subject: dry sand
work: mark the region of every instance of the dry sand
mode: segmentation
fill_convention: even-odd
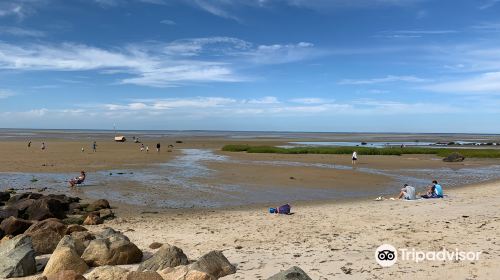
[[[96,231],[108,226],[123,231],[142,249],[151,252],[147,245],[153,242],[166,242],[182,248],[189,257],[194,259],[211,250],[223,250],[228,259],[239,267],[237,273],[223,279],[264,279],[281,270],[294,265],[300,266],[314,279],[500,279],[500,238],[498,230],[500,226],[500,181],[447,191],[449,197],[443,199],[412,201],[355,201],[340,203],[324,203],[316,205],[293,205],[293,215],[270,215],[265,207],[245,209],[213,210],[161,211],[157,214],[141,214],[139,209],[118,209],[120,217],[103,225],[90,227]],[[389,268],[382,268],[375,262],[374,255],[375,249],[384,242],[399,248],[413,248],[424,251],[454,250],[482,252],[479,261],[439,262],[430,261],[417,263],[402,260]]]

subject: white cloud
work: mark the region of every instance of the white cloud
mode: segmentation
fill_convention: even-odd
[[[275,104],[280,103],[278,99],[279,98],[277,98],[273,96],[268,96],[258,99],[252,99],[248,100],[248,103],[253,104]]]
[[[37,30],[21,28],[17,27],[5,26],[0,26],[0,34],[4,34],[8,35],[24,37],[41,37],[45,36],[45,33],[41,31]]]
[[[446,35],[459,33],[459,31],[455,30],[395,30],[391,31],[384,31],[380,32],[376,35],[373,37],[390,38],[419,38],[430,35]]]
[[[500,0],[482,0],[482,4],[479,7],[480,10],[483,10],[488,9],[494,6],[499,3],[500,3]]]
[[[172,20],[166,19],[162,20],[159,22],[166,25],[176,25],[176,22]]]
[[[332,102],[335,100],[329,100],[321,98],[297,98],[289,100],[294,103],[309,104],[320,104]]]
[[[440,92],[461,93],[491,93],[500,94],[500,72],[488,72],[481,75],[454,81],[438,83],[434,84],[424,87],[424,89]]]
[[[236,69],[246,67],[256,66],[260,64],[272,64],[289,63],[311,58],[322,52],[314,48],[312,44],[303,42],[296,44],[261,46],[255,47],[250,43],[240,39],[228,37],[210,37],[179,40],[164,44],[156,42],[152,43],[132,44],[124,47],[104,49],[86,45],[70,43],[56,44],[18,44],[0,43],[0,69],[6,69],[30,71],[85,71],[94,70],[106,75],[123,74],[128,75],[117,82],[121,84],[134,84],[143,86],[164,87],[179,86],[187,83],[200,82],[234,82],[250,80],[237,73]]]
[[[346,79],[339,82],[339,84],[344,85],[357,85],[376,84],[380,83],[399,82],[420,83],[429,81],[429,80],[421,78],[414,76],[401,76],[389,75],[383,78],[363,79],[356,80],[352,79]]]
[[[0,99],[5,99],[11,97],[16,95],[12,92],[7,90],[0,90]]]

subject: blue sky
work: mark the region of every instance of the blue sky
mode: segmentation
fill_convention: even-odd
[[[0,127],[35,128],[86,128],[109,129],[115,124],[122,129],[179,129],[244,130],[435,132],[469,132],[500,133],[500,0],[188,0],[11,0],[0,2]]]

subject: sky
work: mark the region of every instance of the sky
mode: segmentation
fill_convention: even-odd
[[[119,129],[360,132],[500,133],[500,0],[10,0],[0,2],[0,128],[112,129],[114,125]]]

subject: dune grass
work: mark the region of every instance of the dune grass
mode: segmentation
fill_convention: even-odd
[[[303,147],[283,148],[271,146],[230,145],[227,145],[222,148],[223,151],[236,152],[259,153],[293,154],[351,154],[355,151],[357,151],[358,155],[394,155],[399,156],[405,154],[433,154],[441,157],[445,157],[452,153],[456,152],[468,158],[500,158],[500,149],[464,149],[442,148],[414,147],[406,147],[402,148],[398,147],[373,148],[367,147]]]

